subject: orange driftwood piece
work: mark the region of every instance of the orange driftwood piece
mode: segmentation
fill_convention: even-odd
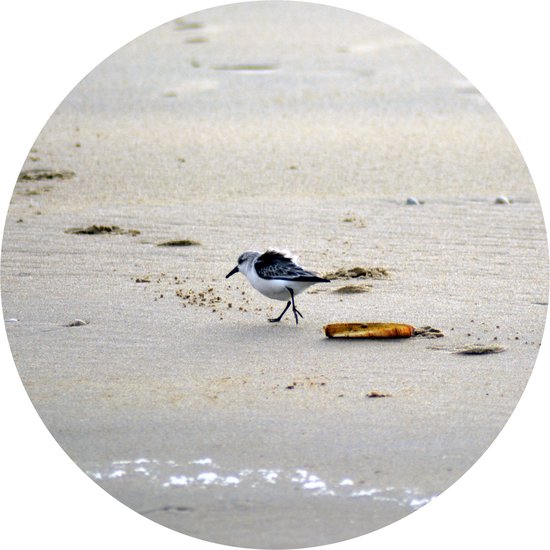
[[[405,338],[413,336],[415,331],[414,327],[410,325],[393,323],[335,323],[324,326],[325,335],[330,338]]]

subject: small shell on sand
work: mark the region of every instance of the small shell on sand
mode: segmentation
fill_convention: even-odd
[[[511,204],[511,202],[509,198],[503,195],[499,195],[495,200],[495,204],[503,204],[507,205]]]
[[[413,336],[415,328],[410,325],[393,323],[335,323],[324,326],[325,335],[329,338],[404,338]]]
[[[409,205],[419,205],[421,204],[419,200],[414,197],[408,197],[406,201],[406,204]]]

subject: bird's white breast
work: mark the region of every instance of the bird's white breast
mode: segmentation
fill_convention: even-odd
[[[296,296],[298,294],[313,284],[308,282],[277,279],[266,279],[259,277],[253,266],[245,272],[245,274],[251,285],[262,294],[272,299],[284,301],[290,300],[290,294],[287,288],[291,288]]]

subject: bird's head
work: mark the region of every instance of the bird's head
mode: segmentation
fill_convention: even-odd
[[[226,275],[226,279],[238,272],[244,273],[251,268],[254,262],[260,254],[259,252],[251,251],[246,251],[240,255],[237,261],[237,265]]]

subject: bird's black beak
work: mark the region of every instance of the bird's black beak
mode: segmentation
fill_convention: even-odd
[[[238,266],[237,266],[229,272],[226,276],[226,278],[228,278],[236,273],[240,272]]]

